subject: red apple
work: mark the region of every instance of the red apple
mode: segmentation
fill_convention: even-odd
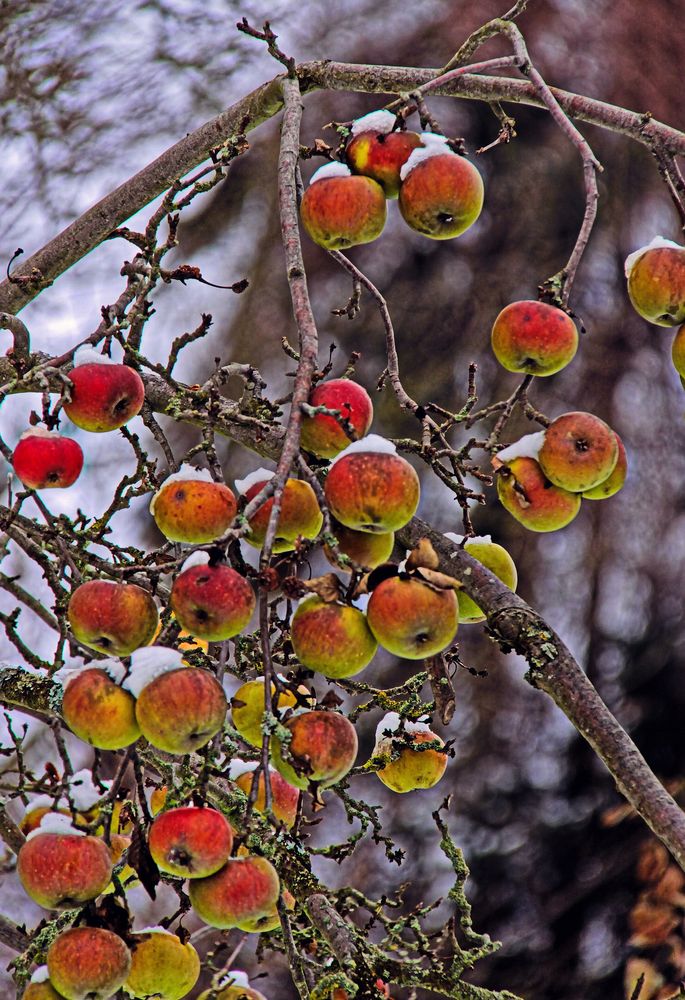
[[[303,790],[309,789],[311,785],[326,788],[340,781],[353,766],[357,755],[358,743],[355,728],[346,716],[334,711],[314,710],[301,712],[289,718],[284,724],[291,734],[287,759],[278,739],[273,740],[273,761],[276,768],[289,783]]]
[[[70,487],[78,478],[83,468],[83,453],[79,443],[68,437],[38,427],[27,430],[23,433],[12,455],[12,464],[16,474],[24,486],[32,489],[63,488]]]
[[[47,965],[51,983],[61,996],[69,1000],[108,1000],[125,982],[131,968],[131,954],[123,940],[117,935],[106,929],[84,926],[77,926],[63,931],[54,940],[47,951]]]
[[[385,533],[397,530],[407,524],[418,507],[420,489],[418,477],[412,466],[397,454],[392,444],[376,435],[369,436],[349,446],[334,459],[325,482],[325,496],[333,516],[345,526],[358,531]]]
[[[402,216],[409,226],[429,238],[441,240],[459,236],[476,221],[482,209],[484,194],[483,182],[479,172],[472,163],[449,148],[445,137],[431,133],[422,133],[420,137],[422,145],[413,150],[400,171],[399,206]]]
[[[662,326],[678,326],[685,321],[685,247],[657,236],[651,243],[629,255],[625,263],[625,270],[630,300],[638,314],[650,322]]]
[[[100,749],[115,750],[128,746],[137,740],[140,735],[140,729],[136,719],[135,699],[114,680],[107,671],[99,666],[95,666],[72,672],[64,678],[64,691],[62,701],[62,716],[69,727],[80,739]]]
[[[347,446],[351,440],[357,440],[367,434],[373,419],[373,404],[365,389],[349,379],[334,379],[319,383],[311,392],[308,401],[312,407],[322,407],[338,411],[347,421],[352,433],[350,437],[335,417],[322,413],[311,416],[303,415],[301,427],[301,446],[306,450],[321,458],[332,458]]]
[[[179,471],[169,476],[151,500],[150,510],[160,531],[168,540],[192,544],[203,544],[214,541],[225,533],[237,513],[237,503],[232,490],[223,484],[212,480],[208,470],[197,469],[184,464]]]
[[[110,853],[104,842],[96,837],[83,835],[70,826],[69,818],[57,813],[44,818],[40,827],[31,833],[18,852],[17,871],[24,890],[38,904],[48,909],[75,907],[97,897],[105,890],[111,880],[112,862]]]
[[[575,356],[579,340],[577,328],[569,315],[557,307],[539,301],[523,300],[512,303],[504,308],[496,318],[491,335],[492,348],[498,361],[508,371],[548,377],[564,368]]]
[[[422,659],[436,654],[451,644],[456,634],[458,623],[458,602],[454,589],[438,589],[419,579],[398,575],[383,580],[372,590],[367,609],[367,618],[369,626],[380,645],[395,655],[408,659]]]
[[[615,434],[605,422],[593,414],[584,412],[570,412],[557,417],[545,431],[544,440],[539,452],[538,461],[544,474],[554,485],[570,491],[583,493],[596,487],[609,477],[618,460],[618,442]]]
[[[289,829],[294,825],[296,819],[300,794],[299,790],[290,784],[276,771],[270,768],[269,772],[272,800],[271,809],[275,818],[281,822]],[[250,794],[257,762],[249,762],[234,758],[229,767],[228,777],[246,794]],[[264,775],[260,773],[258,781],[257,794],[253,807],[260,813],[265,813],[266,798]]]
[[[135,584],[117,583],[104,580],[92,580],[78,586],[71,595],[67,611],[71,629],[76,638],[86,646],[119,657],[126,656],[152,640],[159,625],[159,618],[156,604],[151,594]]]
[[[270,914],[277,903],[280,890],[280,882],[277,872],[267,859],[253,854],[229,859],[225,866],[213,875],[204,878],[192,880],[188,888],[191,903],[197,915],[208,925],[222,929],[237,927],[243,930],[243,925]]]
[[[142,407],[145,395],[144,384],[139,374],[129,366],[112,362],[109,358],[90,349],[79,349],[74,358],[75,366],[69,374],[72,383],[70,401],[64,403],[64,411],[75,425],[90,432],[107,432],[121,427],[138,414]]]
[[[298,537],[312,539],[318,535],[323,523],[323,516],[313,489],[307,482],[288,478],[284,487],[273,552],[279,553],[294,550]],[[250,531],[246,536],[246,541],[257,548],[261,548],[265,539],[274,498],[269,498],[249,520]],[[258,469],[243,480],[236,482],[236,487],[248,502],[255,498],[274,474],[264,469]]]
[[[190,753],[207,744],[223,725],[227,709],[227,700],[222,687],[214,675],[207,670],[190,667],[182,667],[160,673],[140,689],[136,704],[136,716],[143,736],[154,746],[169,753],[180,754]]]
[[[216,808],[187,806],[171,809],[159,814],[152,823],[149,833],[149,848],[153,858],[159,868],[166,873],[184,878],[201,878],[212,874],[224,865],[230,855],[233,842],[233,832],[226,818]]]
[[[377,648],[377,643],[369,628],[365,614],[357,608],[337,602],[326,602],[317,596],[310,596],[300,603],[291,620],[291,638],[294,652],[299,661],[310,670],[315,670],[330,678],[343,678],[356,675],[372,660]]]
[[[170,596],[170,605],[179,624],[192,635],[213,642],[223,641],[236,635],[246,627],[253,613],[256,602],[254,591],[249,582],[232,568],[224,564],[209,565],[209,555],[203,552],[194,554],[186,562],[173,584]]]
[[[359,118],[352,124],[351,135],[345,153],[346,161],[354,173],[370,177],[380,184],[387,198],[397,198],[400,185],[400,171],[414,149],[421,145],[421,138],[416,132],[393,130],[397,120],[395,115],[385,110],[378,110]]]

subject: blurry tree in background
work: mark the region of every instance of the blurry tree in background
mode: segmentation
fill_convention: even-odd
[[[662,175],[666,169],[683,190],[672,155],[685,147],[660,142],[653,120],[682,128],[683,39],[675,3],[533,1],[515,17],[534,65],[548,85],[638,112],[629,129],[594,127],[579,104],[566,107],[600,163],[598,217],[572,288],[569,306],[585,329],[575,361],[556,377],[535,381],[530,400],[548,417],[579,408],[599,415],[619,433],[628,451],[629,477],[623,490],[605,503],[587,504],[567,529],[539,536],[524,530],[499,506],[494,489],[468,476],[465,484],[488,501],[469,505],[474,528],[506,546],[519,568],[519,594],[564,641],[604,701],[677,800],[683,783],[684,613],[681,579],[685,548],[683,389],[671,364],[669,332],[646,324],[629,305],[622,266],[626,255],[658,234],[679,240],[682,224]],[[642,972],[641,1000],[674,996],[685,973],[684,876],[615,788],[614,776],[549,697],[522,681],[524,670],[552,696],[556,678],[535,678],[535,664],[500,652],[502,622],[492,617],[488,626],[460,627],[453,719],[435,727],[455,752],[442,781],[433,790],[395,797],[370,775],[354,776],[348,793],[381,807],[382,834],[406,854],[399,868],[369,834],[335,865],[325,847],[346,838],[351,805],[329,790],[323,812],[305,809],[304,844],[335,906],[361,928],[370,918],[343,889],[350,884],[370,900],[402,896],[401,915],[447,895],[456,877],[431,815],[451,795],[451,809],[438,815],[468,860],[474,927],[502,945],[479,960],[450,995],[476,997],[501,989],[530,999],[630,997]],[[175,422],[156,366],[165,366],[172,341],[211,314],[213,325],[181,354],[173,374],[178,386],[204,386],[219,362],[249,364],[264,378],[266,400],[286,399],[297,363],[283,352],[282,337],[296,344],[279,211],[280,98],[277,84],[261,121],[246,116],[207,147],[222,151],[225,175],[189,203],[162,263],[167,272],[188,263],[219,286],[249,280],[241,295],[202,284],[119,275],[142,248],[115,238],[77,250],[75,266],[30,302],[0,299],[0,310],[20,311],[38,355],[0,358],[1,385],[21,376],[2,401],[2,439],[12,446],[42,400],[30,367],[69,353],[98,329],[94,342],[113,339],[115,352],[144,327],[143,357],[127,356],[145,375],[151,409],[126,434],[76,435],[89,455],[83,480],[40,511],[29,494],[3,494],[2,614],[7,634],[1,653],[9,668],[55,661],[55,634],[21,593],[61,616],[75,580],[63,547],[68,544],[82,573],[87,546],[103,577],[108,559],[125,570],[143,555],[164,606],[163,542],[147,513],[150,490],[198,443],[232,481],[260,464],[251,450],[276,460],[288,410],[257,433],[229,408],[242,391],[237,379],[215,389],[224,407],[214,435],[197,431],[207,414]],[[2,259],[9,262],[18,246],[31,252],[165,149],[275,74],[266,46],[234,30],[241,17],[259,27],[268,16],[286,53],[297,58],[413,68],[442,66],[483,23],[504,13],[496,2],[427,2],[406,9],[382,0],[351,2],[334,18],[324,2],[227,3],[166,0],[120,4],[105,0],[86,11],[78,0],[0,3],[0,122]],[[511,91],[500,107],[514,120],[512,141],[496,142],[502,122],[469,75],[454,83],[452,96],[426,95],[429,107],[448,136],[462,136],[485,181],[486,203],[479,223],[456,241],[429,241],[408,229],[392,209],[381,240],[353,250],[350,258],[388,300],[404,387],[411,398],[457,413],[467,400],[469,365],[477,365],[478,408],[511,397],[521,379],[498,366],[488,343],[493,320],[507,302],[537,297],[539,285],[565,267],[581,226],[587,193],[578,149],[548,112]],[[462,509],[420,456],[421,425],[377,379],[388,366],[384,325],[373,297],[363,292],[358,316],[342,315],[352,284],[338,262],[305,238],[303,250],[323,367],[333,346],[334,375],[359,351],[354,377],[374,395],[376,431],[415,444],[412,462],[421,476],[421,517],[439,532],[463,530]],[[414,88],[385,89],[353,67],[332,87],[326,64],[317,62],[300,74],[305,107],[300,142],[338,144],[331,122],[347,122]],[[20,764],[40,779],[49,760],[60,778],[64,768],[40,705],[27,698],[28,714],[8,713],[2,746],[11,751],[27,723]],[[235,964],[270,975],[255,984],[269,998],[296,996],[277,935],[245,941]],[[335,943],[298,911],[291,924],[308,973],[345,969]],[[15,878],[11,832],[5,860],[2,913],[32,929],[46,913],[25,900]],[[161,885],[154,904],[140,886],[127,893],[139,927],[173,913],[179,900]],[[9,825],[23,814],[19,788],[32,788],[12,751],[1,759]],[[389,689],[407,679],[406,662],[379,655],[362,677],[374,689]],[[138,215],[102,223],[142,232],[163,199],[132,192]],[[468,63],[511,56],[512,39],[499,31],[468,55]],[[250,658],[229,654],[227,691],[256,672],[259,633]],[[108,511],[110,549],[91,544],[78,510],[96,521]],[[371,754],[377,714],[361,713],[356,723],[363,761]],[[287,569],[294,576],[327,571],[320,553],[306,550]],[[503,428],[501,444],[536,429],[519,406]],[[419,953],[454,954],[450,925],[441,937],[414,940]],[[369,696],[350,685],[330,684],[348,712]],[[453,900],[428,914],[423,927],[436,933],[454,913]],[[192,916],[183,919],[203,953],[218,943]],[[68,736],[73,766],[92,766],[92,750]],[[108,509],[121,472],[133,477],[115,514]],[[123,755],[102,754],[100,776],[113,779]],[[235,930],[215,956],[218,969],[243,937]],[[476,433],[454,424],[449,443],[458,450]],[[165,246],[169,203],[160,211],[154,246]],[[70,660],[88,653],[64,635],[60,653]],[[460,946],[488,953],[487,945],[460,929]],[[55,568],[61,603],[42,575],[47,561]],[[1,927],[6,963],[16,956],[10,931]],[[513,65],[495,74],[518,85],[525,77]],[[131,290],[118,316],[100,309]],[[192,410],[187,393],[175,402],[177,417]],[[409,996],[412,982],[400,979],[391,996]],[[473,452],[472,461],[490,474],[488,454]],[[378,944],[382,920],[362,934]],[[319,675],[312,684],[320,700],[328,688]],[[122,783],[135,800],[133,768]],[[5,705],[20,702],[0,681]],[[148,757],[150,783],[162,780]],[[234,823],[245,802],[230,802]],[[224,662],[212,646],[211,669]],[[10,265],[20,275],[26,253]]]

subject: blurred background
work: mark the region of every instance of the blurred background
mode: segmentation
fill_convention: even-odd
[[[486,677],[461,670],[455,680],[458,706],[444,737],[454,740],[455,755],[442,782],[432,791],[394,798],[372,777],[353,780],[352,791],[383,807],[384,824],[408,856],[401,868],[387,864],[380,848],[366,841],[343,866],[321,860],[316,867],[329,884],[352,882],[374,896],[409,882],[404,896],[413,904],[447,893],[451,877],[429,814],[451,792],[450,828],[468,857],[475,926],[503,943],[500,952],[477,966],[472,981],[537,1000],[603,1000],[631,995],[623,980],[642,968],[648,975],[641,997],[671,996],[685,974],[682,879],[653,846],[645,827],[625,810],[607,772],[550,701],[524,683],[525,664],[502,656],[477,624],[460,629],[460,657]],[[507,546],[518,566],[521,594],[558,630],[658,775],[678,789],[685,772],[685,589],[682,582],[685,557],[685,395],[670,360],[671,332],[645,324],[630,308],[622,272],[625,255],[659,234],[679,241],[678,219],[647,149],[620,136],[581,127],[603,165],[598,222],[578,274],[570,304],[586,328],[579,353],[567,370],[535,384],[530,398],[551,418],[570,409],[590,410],[608,421],[626,443],[630,473],[624,490],[606,502],[586,503],[577,519],[561,532],[537,537],[515,523],[487,490],[488,505],[472,511],[476,530]],[[299,61],[318,58],[418,66],[442,66],[472,30],[507,7],[492,0],[427,0],[405,7],[389,0],[350,0],[334,9],[322,0],[243,2],[159,0],[83,4],[78,0],[17,0],[0,6],[0,256],[3,268],[18,246],[31,253],[74,217],[177,140],[278,70],[260,44],[237,33],[233,22],[245,15],[257,26],[268,16],[285,50]],[[506,106],[516,120],[517,139],[476,158],[487,187],[485,209],[478,224],[457,241],[431,242],[405,227],[393,203],[382,238],[349,254],[386,295],[394,320],[405,387],[415,398],[458,410],[465,398],[469,362],[478,363],[479,406],[507,396],[518,382],[491,357],[488,332],[499,309],[516,298],[535,298],[538,284],[561,268],[570,253],[584,209],[579,156],[543,111]],[[215,317],[211,335],[185,354],[176,374],[189,382],[204,380],[214,357],[258,366],[274,398],[289,389],[281,337],[296,337],[283,270],[275,184],[278,120],[250,134],[251,151],[234,162],[227,180],[184,215],[174,262],[195,264],[213,282],[251,281],[242,297],[201,286],[161,286],[142,347],[153,360],[165,359],[172,338],[196,326],[203,311]],[[676,1],[534,0],[519,21],[533,60],[549,83],[652,115],[684,129],[682,8]],[[115,300],[122,286],[118,270],[132,248],[114,240],[94,251],[21,313],[37,348],[59,354],[96,329],[102,305]],[[325,254],[307,240],[305,255],[324,361],[332,344],[337,375],[352,351],[361,351],[357,378],[372,392],[385,363],[382,324],[369,299],[354,322],[330,314],[349,299],[349,281]],[[114,476],[133,463],[129,447],[112,436],[89,462],[89,489],[50,500],[53,511],[101,513],[108,505]],[[470,153],[495,139],[499,123],[485,104],[439,98],[429,104],[448,135],[463,135]],[[382,97],[315,93],[306,98],[302,142],[335,138],[324,123],[345,121],[382,105]],[[460,531],[460,510],[442,485],[424,475],[421,514],[442,531]],[[388,390],[377,395],[374,430],[389,437],[416,433]],[[159,544],[145,516],[145,497],[114,522],[132,544]],[[12,446],[37,402],[15,397],[2,407],[2,435]],[[48,595],[37,571],[11,549],[2,569],[39,595]],[[220,454],[229,481],[255,467],[255,457],[226,442]],[[399,681],[406,666],[379,657],[364,678],[388,686]],[[25,641],[46,656],[53,642],[28,611],[22,613]],[[257,986],[272,999],[294,995],[278,965]],[[320,837],[348,833],[334,805]],[[20,901],[8,861],[4,892],[17,914]],[[362,750],[369,753],[377,717],[369,716],[362,731]],[[195,436],[169,426],[180,454]],[[521,419],[510,424],[507,441],[534,428]],[[478,58],[506,53],[503,41],[485,45]],[[17,663],[16,649],[0,639],[0,657]],[[34,733],[37,763],[53,751]],[[261,969],[248,948],[240,961],[256,973]],[[9,981],[0,971],[0,993],[11,996]],[[29,926],[41,915],[25,906]]]

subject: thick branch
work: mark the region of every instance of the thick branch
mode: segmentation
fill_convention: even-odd
[[[397,534],[398,541],[407,548],[413,548],[422,537],[428,537],[441,559],[441,569],[462,581],[465,591],[483,610],[494,638],[505,648],[513,649],[526,658],[530,666],[527,678],[532,685],[546,691],[606,765],[621,792],[685,870],[685,813],[660,783],[631,739],[609,710],[562,640],[533,609],[509,590],[482,565],[419,518],[415,518]]]

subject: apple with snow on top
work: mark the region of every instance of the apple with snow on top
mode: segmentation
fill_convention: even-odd
[[[301,445],[304,449],[321,458],[333,458],[353,440],[359,440],[369,431],[373,418],[373,404],[367,392],[363,387],[349,379],[341,378],[322,382],[315,386],[310,393],[308,402],[311,407],[324,407],[331,410],[338,411],[349,427],[351,436],[346,431],[339,420],[329,414],[319,413],[312,416],[303,413],[301,425]]]
[[[135,698],[121,686],[126,672],[119,660],[101,660],[95,665],[74,669],[64,668],[53,675],[53,680],[63,683],[61,712],[65,722],[76,736],[98,749],[115,750],[129,746],[140,737],[140,728],[136,719]]]
[[[131,367],[118,363],[88,347],[81,347],[74,354],[74,367],[69,374],[71,381],[70,400],[64,402],[63,408],[72,423],[84,430],[97,433],[107,432],[122,427],[140,412],[145,398],[145,388],[140,375]]]
[[[274,554],[293,550],[300,536],[306,539],[314,539],[319,533],[323,523],[323,515],[320,509],[313,489],[307,482],[290,478],[285,483],[281,498],[281,504],[273,549]],[[260,549],[265,541],[270,516],[274,501],[270,496],[249,519],[249,531],[245,537],[247,542]],[[261,467],[241,480],[236,480],[236,489],[250,503],[273,477],[275,473]]]
[[[492,541],[491,536],[475,536],[467,538],[465,542],[463,536],[448,532],[444,536],[457,545],[463,545],[464,550],[498,577],[510,590],[515,591],[518,579],[516,567],[512,558],[504,547]],[[485,616],[476,603],[461,588],[457,593],[460,623],[477,623],[485,620]]]
[[[655,237],[649,244],[631,253],[625,261],[625,272],[630,300],[639,315],[651,323],[662,326],[677,326],[685,322],[685,247],[663,237]]]
[[[247,625],[255,608],[256,600],[252,586],[244,577],[231,567],[222,563],[212,564],[208,552],[195,552],[185,561],[172,586],[169,603],[179,624],[193,636],[213,642],[218,642],[231,638],[241,632]]]
[[[424,131],[420,136],[421,145],[414,149],[400,170],[399,207],[403,218],[412,229],[432,239],[442,240],[457,237],[473,225],[482,210],[484,195],[483,181],[477,168],[468,160],[450,149],[445,136]]]
[[[150,502],[150,511],[160,531],[168,540],[190,544],[204,544],[214,541],[224,534],[237,512],[236,498],[232,490],[224,484],[213,480],[208,470],[198,469],[184,463],[178,471],[168,476]]]
[[[12,454],[12,465],[16,474],[24,486],[33,489],[67,488],[77,480],[82,470],[84,458],[80,445],[73,439],[40,427],[27,429],[22,435]]]
[[[544,439],[544,431],[528,435],[497,453],[492,462],[497,472],[497,491],[500,501],[507,511],[524,526],[534,531],[543,532],[558,530],[569,524],[580,510],[581,498],[579,494],[554,485],[545,477],[537,458]]]
[[[397,713],[389,712],[379,723],[376,730],[376,741],[372,756],[387,755],[392,758],[379,770],[375,772],[380,781],[395,792],[402,793],[433,787],[442,777],[446,769],[447,755],[437,748],[419,749],[422,744],[435,743],[444,746],[444,741],[424,722],[402,721]]]
[[[351,136],[345,151],[345,157],[348,165],[355,174],[370,177],[381,185],[387,199],[394,199],[398,197],[400,185],[400,171],[414,149],[421,145],[421,136],[413,131],[396,129],[397,116],[386,110],[378,110],[363,116],[352,123]]]
[[[344,250],[352,246],[373,241],[382,233],[386,219],[386,199],[382,187],[372,178],[352,174],[348,166],[339,162],[331,162],[321,167],[312,175],[309,185],[303,195],[300,209],[302,224],[313,241],[328,250]]]

